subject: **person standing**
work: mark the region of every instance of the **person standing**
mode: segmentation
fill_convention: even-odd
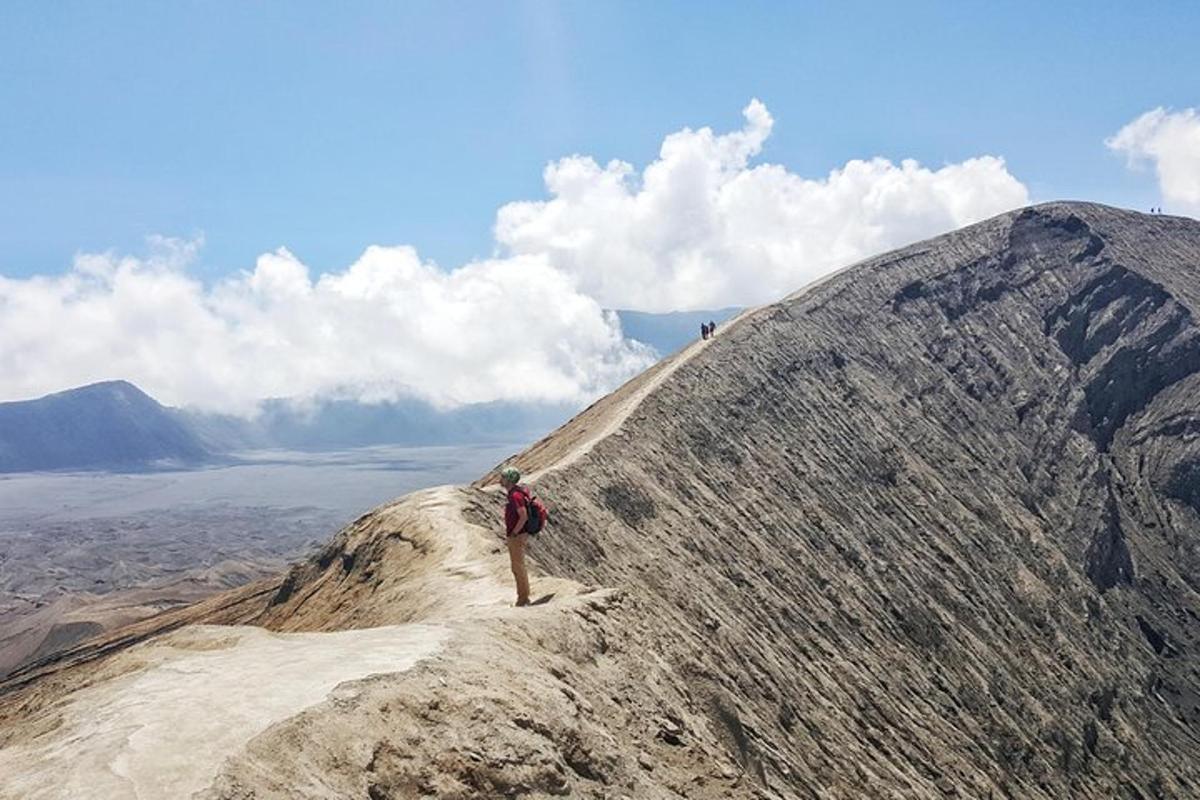
[[[530,497],[528,491],[519,485],[520,473],[516,468],[509,466],[501,471],[500,483],[507,493],[507,501],[505,509],[505,537],[510,559],[511,570],[515,580],[517,595],[516,606],[527,606],[530,602],[530,587],[525,562],[525,552],[530,534],[525,531],[529,513],[528,508]]]

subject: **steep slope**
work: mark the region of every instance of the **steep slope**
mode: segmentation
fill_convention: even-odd
[[[1200,413],[1193,399],[1200,384],[1200,223],[1082,204],[1050,204],[1017,212],[856,265],[772,306],[746,313],[598,403],[517,459],[552,506],[553,526],[535,545],[538,591],[556,593],[543,607],[511,610],[500,544],[488,539],[501,497],[487,484],[417,493],[365,516],[289,575],[72,649],[67,658],[34,666],[2,685],[0,744],[14,754],[70,734],[70,699],[113,683],[114,665],[140,651],[130,643],[195,621],[252,623],[284,631],[326,631],[403,623],[445,626],[444,648],[407,671],[363,679],[255,736],[225,759],[204,797],[1020,797],[1191,797],[1200,794],[1200,628]]]
[[[1193,221],[1142,217],[1097,207],[1053,205],[1011,215],[868,262],[812,291],[748,316],[644,400],[633,419],[569,468],[546,475],[539,489],[557,502],[557,536],[547,538],[539,558],[547,570],[612,585],[635,585],[654,601],[670,642],[687,654],[676,667],[692,673],[698,704],[715,695],[746,737],[742,761],[762,764],[769,785],[804,792],[841,791],[867,796],[958,791],[967,796],[1192,796],[1196,795],[1198,551],[1195,393],[1200,350],[1192,309],[1200,297],[1200,226]]]
[[[0,403],[0,472],[145,466],[158,462],[194,463],[208,459],[210,454],[192,432],[166,409],[136,387],[126,381],[113,381],[86,386],[28,401]]]

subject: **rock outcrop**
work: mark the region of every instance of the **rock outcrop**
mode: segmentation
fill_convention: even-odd
[[[489,475],[472,487],[418,493],[366,516],[286,576],[75,648],[62,660],[33,666],[0,687],[0,746],[28,747],[75,691],[104,684],[105,666],[130,643],[193,622],[249,623],[289,632],[435,622],[447,630],[445,648],[406,672],[370,677],[263,731],[227,758],[202,795],[211,798],[356,797],[1151,798],[1200,796],[1200,382],[1200,222],[1062,202],[1025,209],[858,264],[775,304],[744,314],[601,401],[515,460],[551,507],[552,525],[535,543],[535,589],[555,594],[544,606],[510,609],[502,551],[489,535],[500,504]]]

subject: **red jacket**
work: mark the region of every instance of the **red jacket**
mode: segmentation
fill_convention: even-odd
[[[519,510],[525,508],[530,496],[527,490],[516,484],[508,490],[508,498],[505,510],[505,522],[506,534],[511,536],[521,532],[514,530],[519,518]]]

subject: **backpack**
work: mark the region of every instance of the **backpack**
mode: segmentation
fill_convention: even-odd
[[[525,505],[527,512],[527,519],[522,531],[523,533],[536,534],[540,532],[548,521],[548,511],[544,503],[538,498],[533,496],[529,489],[524,487],[517,488],[525,496]]]

